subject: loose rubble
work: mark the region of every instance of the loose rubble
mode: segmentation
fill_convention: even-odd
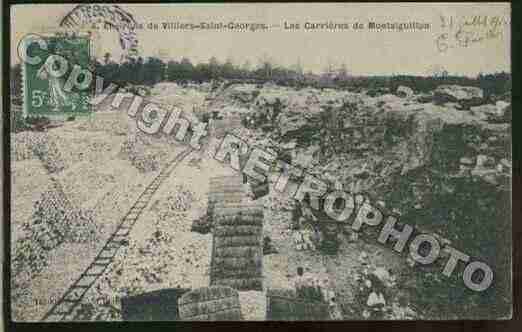
[[[431,93],[420,94],[407,86],[358,92],[329,89],[295,88],[272,85],[224,84],[214,89],[207,84],[183,86],[161,82],[150,90],[150,95],[164,103],[181,107],[189,118],[207,119],[212,136],[232,131],[250,146],[260,147],[328,182],[332,187],[377,198],[383,206],[429,230],[441,230],[454,240],[476,236],[476,243],[491,242],[487,237],[491,220],[500,220],[502,211],[491,211],[491,205],[509,196],[512,175],[511,142],[511,104],[504,100],[486,99],[482,90],[476,87],[441,85]],[[65,195],[75,204],[92,205],[91,214],[82,207],[48,208],[45,202],[53,196],[47,192],[40,200],[23,207],[32,211],[31,220],[14,220],[19,244],[13,255],[13,271],[26,271],[21,283],[11,285],[15,295],[27,293],[30,278],[36,278],[49,262],[45,250],[36,245],[53,226],[70,242],[96,242],[96,229],[103,233],[103,216],[118,217],[110,213],[111,188],[140,175],[133,192],[138,193],[173,157],[174,139],[144,135],[118,115],[100,115],[100,121],[83,120],[43,132],[22,132],[13,134],[12,160],[19,162],[40,162],[48,174],[64,181]],[[332,319],[422,319],[424,307],[415,305],[414,291],[405,285],[423,282],[412,273],[413,259],[399,257],[391,248],[372,246],[365,231],[355,232],[346,227],[323,227],[325,221],[281,192],[270,191],[258,199],[264,205],[263,246],[264,279],[269,288],[295,289],[296,267],[302,267],[319,282]],[[85,319],[121,320],[120,305],[109,300],[164,288],[195,288],[208,286],[212,236],[212,222],[204,195],[213,170],[206,169],[211,165],[217,169],[213,156],[220,142],[214,137],[204,142],[204,150],[187,161],[184,171],[192,174],[190,180],[183,184],[186,173],[159,199],[154,198],[140,222],[107,274],[92,290],[80,311]],[[266,292],[240,292],[241,311],[245,319],[263,320],[266,314]],[[92,179],[89,185],[101,196],[88,199],[85,193],[74,193],[74,178],[82,176]],[[89,167],[98,159],[125,172],[128,178]],[[492,254],[481,247],[472,254],[490,259]],[[51,210],[59,214],[68,210],[74,216],[44,217]],[[268,182],[271,186],[278,177],[275,165],[270,171]],[[334,250],[324,250],[326,241],[336,244]],[[32,266],[28,270],[18,267],[21,261]],[[55,248],[56,244],[46,238],[46,247]],[[430,217],[440,212],[435,221]],[[124,201],[132,203],[130,195]]]

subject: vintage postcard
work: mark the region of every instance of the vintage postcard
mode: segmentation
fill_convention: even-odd
[[[98,4],[23,4],[10,4],[10,113],[10,159],[10,215],[9,313],[15,322],[132,321],[246,321],[511,319],[512,311],[511,7],[509,3],[386,3]]]

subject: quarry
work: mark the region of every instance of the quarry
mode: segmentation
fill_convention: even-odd
[[[207,135],[201,135],[197,150],[189,139],[158,130],[151,134],[139,128],[136,119],[145,106],[139,106],[136,117],[129,117],[130,98],[114,103],[115,94],[95,106],[91,115],[60,122],[41,130],[11,132],[11,254],[13,319],[26,321],[97,320],[274,320],[401,319],[494,317],[492,302],[501,313],[510,302],[509,271],[510,246],[502,246],[511,235],[511,96],[485,96],[481,88],[442,84],[428,94],[407,86],[385,91],[283,86],[270,82],[223,82],[219,84],[162,82],[147,88],[149,101],[178,108],[183,118],[206,124]],[[418,244],[412,257],[410,243],[402,250],[395,249],[400,238],[381,241],[382,228],[390,217],[396,218],[393,227],[398,233],[412,227],[410,240],[428,234],[443,248],[453,248],[459,252],[444,250],[429,264],[420,263],[434,248]],[[465,258],[454,262],[452,273],[446,274],[449,259],[465,255],[470,262],[481,261],[495,272],[491,286],[477,292],[464,285]],[[342,191],[349,199],[330,201],[330,209],[325,211],[325,200],[297,194],[308,176],[325,185],[324,192]],[[272,155],[259,178],[240,171],[255,148]],[[236,138],[236,160],[215,158],[228,134]],[[465,276],[478,285],[488,274],[483,270]]]

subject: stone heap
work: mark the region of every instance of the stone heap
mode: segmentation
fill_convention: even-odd
[[[128,159],[132,164],[135,167],[142,172],[148,172],[155,171],[159,169],[159,161],[155,154],[151,151],[147,151],[147,146],[138,138],[135,136],[130,138],[124,142],[120,151],[120,157],[123,159]]]
[[[12,146],[11,149],[11,162],[25,160],[34,159],[38,157],[34,148],[34,146],[41,143],[43,139],[43,135],[41,133],[31,132],[22,132],[15,134],[11,134],[11,142]]]
[[[54,249],[65,242],[87,242],[94,241],[96,237],[96,225],[88,213],[80,210],[72,205],[63,191],[60,184],[54,181],[48,189],[42,193],[40,200],[35,202],[34,211],[31,219],[22,226],[24,235],[17,243],[14,253],[14,269],[15,274],[24,270],[34,273],[38,273],[47,263],[46,255],[49,251]]]
[[[56,173],[61,171],[67,166],[55,139],[46,133],[30,132],[29,131],[15,134],[12,138],[13,146],[11,150],[11,161],[18,161],[39,158],[49,173]]]

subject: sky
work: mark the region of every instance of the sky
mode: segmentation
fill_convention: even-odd
[[[213,55],[220,60],[231,59],[238,64],[250,63],[256,66],[261,58],[268,56],[277,64],[288,66],[300,63],[305,71],[322,72],[330,65],[339,66],[344,63],[351,74],[358,75],[379,75],[402,74],[423,75],[431,73],[434,68],[443,68],[454,74],[474,76],[481,72],[486,73],[505,71],[510,72],[510,3],[349,3],[305,4],[275,3],[207,4],[146,4],[120,5],[121,8],[133,15],[137,22],[142,24],[170,22],[255,22],[267,24],[270,28],[266,31],[251,32],[209,31],[188,31],[140,29],[136,31],[140,55],[151,56],[160,54],[178,60],[185,56],[195,63],[206,61]],[[48,31],[57,28],[61,19],[76,5],[48,4],[15,5],[11,9],[11,57],[13,62],[17,63],[16,46],[24,34]],[[117,60],[123,52],[119,44],[117,32],[99,29],[95,41],[95,51],[98,58],[109,51]],[[367,29],[368,22],[416,22],[430,24],[430,29],[411,31],[372,31]],[[325,30],[304,30],[305,22],[321,23],[329,22],[350,24],[350,29],[333,31]],[[473,17],[480,17],[483,24],[465,26],[459,35],[459,22],[471,22]],[[476,40],[465,46],[458,43],[458,37],[467,36]],[[298,23],[301,29],[295,30],[283,29],[287,25]],[[362,23],[365,29],[353,30],[354,22]],[[497,26],[493,24],[502,20],[507,23]],[[455,24],[449,28],[450,17]],[[454,46],[444,50],[446,44]],[[441,16],[445,18],[446,26],[442,21]]]

